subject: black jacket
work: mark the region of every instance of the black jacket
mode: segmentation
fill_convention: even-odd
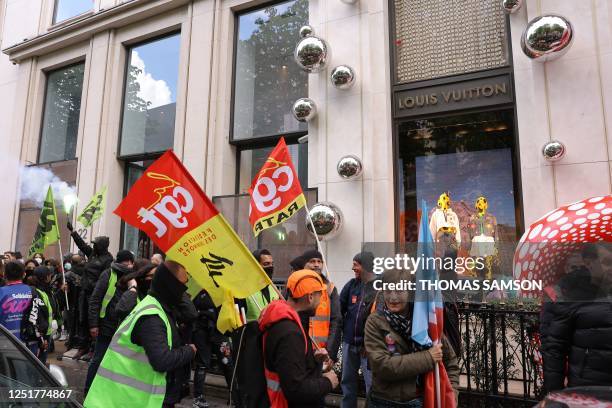
[[[195,354],[189,345],[184,345],[180,337],[176,319],[173,312],[162,302],[162,306],[168,317],[172,331],[172,348],[167,347],[167,333],[165,325],[161,319],[155,315],[141,317],[134,327],[131,338],[134,343],[142,346],[153,369],[159,372],[166,372],[166,394],[164,402],[169,404],[178,403],[181,399],[181,392],[184,381],[182,377],[185,367],[188,367]]]
[[[90,246],[74,231],[71,235],[76,245],[87,257],[87,261],[84,267],[84,273],[81,282],[82,290],[84,290],[86,294],[91,294],[102,272],[109,268],[113,260],[113,256],[108,252],[107,248],[101,248],[102,253],[98,254],[94,253],[93,248]]]
[[[568,387],[597,385],[612,387],[612,298],[609,293],[602,293],[601,288],[590,283],[590,275],[584,271],[572,272],[560,282],[549,295],[549,300],[543,303],[540,323],[541,341],[541,350],[544,368],[544,386],[547,392],[564,388],[564,380],[567,376]],[[566,374],[566,360],[568,369]]]
[[[364,284],[359,280],[353,278],[343,288],[340,295],[340,301],[343,326],[343,342],[356,346],[363,346],[364,342],[364,333],[366,320],[370,314],[371,308],[376,296],[377,291],[374,288],[374,280]]]
[[[141,301],[144,298],[137,292],[126,290],[122,295],[115,307],[115,315],[118,321],[119,322],[123,321],[137,305],[137,301],[138,297]]]
[[[112,337],[119,324],[119,320],[115,312],[115,308],[119,300],[123,294],[123,290],[117,285],[113,298],[110,301],[107,308],[105,317],[101,320],[99,316],[103,299],[107,290],[110,277],[110,268],[102,273],[98,281],[90,298],[88,312],[88,323],[90,328],[98,327],[100,336]],[[117,282],[121,278],[122,274],[117,271],[118,275]]]
[[[334,286],[329,297],[330,299],[330,328],[327,346],[327,350],[330,357],[333,361],[337,361],[337,357],[342,337],[342,318],[340,300],[337,288]],[[327,282],[328,286],[329,282]]]
[[[324,396],[332,391],[332,386],[329,380],[321,376],[321,364],[315,361],[311,340],[309,341],[306,356],[304,356],[304,337],[299,327],[295,322],[288,320],[281,320],[267,329],[267,334],[264,353],[266,366],[272,371],[279,374],[281,387],[284,395],[288,402],[289,407],[296,408],[306,407],[310,408],[322,406]],[[308,327],[308,319],[300,316],[303,327]]]
[[[23,342],[27,343],[34,342],[41,343],[48,329],[48,312],[44,303],[38,292],[34,287],[30,287],[32,292],[32,301],[23,314],[20,332],[20,335]]]

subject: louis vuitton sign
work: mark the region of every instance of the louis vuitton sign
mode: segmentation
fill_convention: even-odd
[[[513,96],[510,75],[498,76],[450,84],[438,85],[424,88],[396,91],[394,95],[394,117],[403,117],[458,110],[509,103],[513,102]]]

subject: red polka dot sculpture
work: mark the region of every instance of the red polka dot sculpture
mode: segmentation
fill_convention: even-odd
[[[544,287],[555,284],[561,276],[566,273],[568,258],[580,250],[582,243],[603,241],[612,243],[612,195],[590,198],[561,207],[549,213],[531,225],[521,238],[517,246],[513,261],[513,274],[515,279],[541,280]],[[538,297],[540,292],[522,292],[521,296],[532,297]]]

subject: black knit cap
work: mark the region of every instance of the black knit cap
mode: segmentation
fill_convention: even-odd
[[[302,256],[298,256],[290,261],[289,263],[291,267],[294,271],[296,271],[304,269],[305,263],[305,261],[303,257]]]
[[[132,261],[133,263],[135,259],[133,254],[131,251],[127,250],[123,249],[125,250],[121,250],[117,253],[115,262],[119,263],[127,261]]]
[[[373,268],[374,257],[373,253],[366,251],[364,251],[359,253],[354,256],[353,261],[354,261],[360,264],[363,268],[364,269],[369,272],[372,272]]]
[[[312,249],[310,250],[305,251],[301,257],[302,257],[305,263],[306,263],[311,259],[315,258],[318,259],[323,260],[323,256],[322,255],[318,250]]]

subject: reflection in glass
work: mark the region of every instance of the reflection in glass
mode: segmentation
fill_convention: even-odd
[[[93,10],[95,0],[56,0],[55,4],[54,17],[53,22],[54,24],[62,21],[79,15],[89,11]]]
[[[266,248],[273,254],[275,266],[273,280],[285,281],[290,274],[290,267],[289,262],[294,258],[300,255],[307,249],[317,248],[314,237],[306,231],[304,220],[305,213],[303,209],[297,214],[281,224],[263,231],[258,237],[254,236],[247,216],[249,209],[250,198],[248,194],[229,196],[213,197],[213,203],[226,219],[236,232],[240,238],[251,251],[260,248]],[[317,190],[304,190],[308,205],[313,206],[317,201]]]
[[[440,194],[449,191],[452,202],[451,207],[458,217],[463,242],[469,242],[468,221],[475,212],[474,204],[479,195],[488,198],[488,211],[497,218],[499,241],[515,241],[517,237],[515,196],[516,186],[513,169],[514,144],[513,125],[513,115],[511,111],[498,111],[406,122],[400,124],[398,133],[399,147],[400,241],[405,242],[416,242],[418,238],[418,221],[421,199],[425,200],[430,209],[435,208]]]
[[[84,69],[83,63],[48,73],[47,79],[45,105],[43,117],[42,131],[38,162],[43,163],[55,161],[70,160],[75,158],[79,121]]]
[[[236,53],[233,123],[233,139],[246,139],[307,130],[307,124],[298,122],[291,113],[291,107],[295,100],[308,95],[307,74],[301,70],[293,60],[293,52],[299,39],[299,29],[308,22],[308,0],[295,0],[284,2],[240,15],[238,19],[238,41]]]
[[[177,34],[134,47],[129,50],[129,57],[123,107],[120,156],[124,156],[166,151],[173,146],[173,142],[176,106],[176,90],[178,75],[180,40],[181,35]]]
[[[261,148],[249,150],[242,150],[240,153],[240,160],[239,175],[240,173],[239,190],[240,194],[248,193],[250,187],[253,179],[261,169],[274,147]],[[289,151],[301,185],[304,190],[308,185],[307,175],[308,176],[308,144],[293,144],[287,146]]]

